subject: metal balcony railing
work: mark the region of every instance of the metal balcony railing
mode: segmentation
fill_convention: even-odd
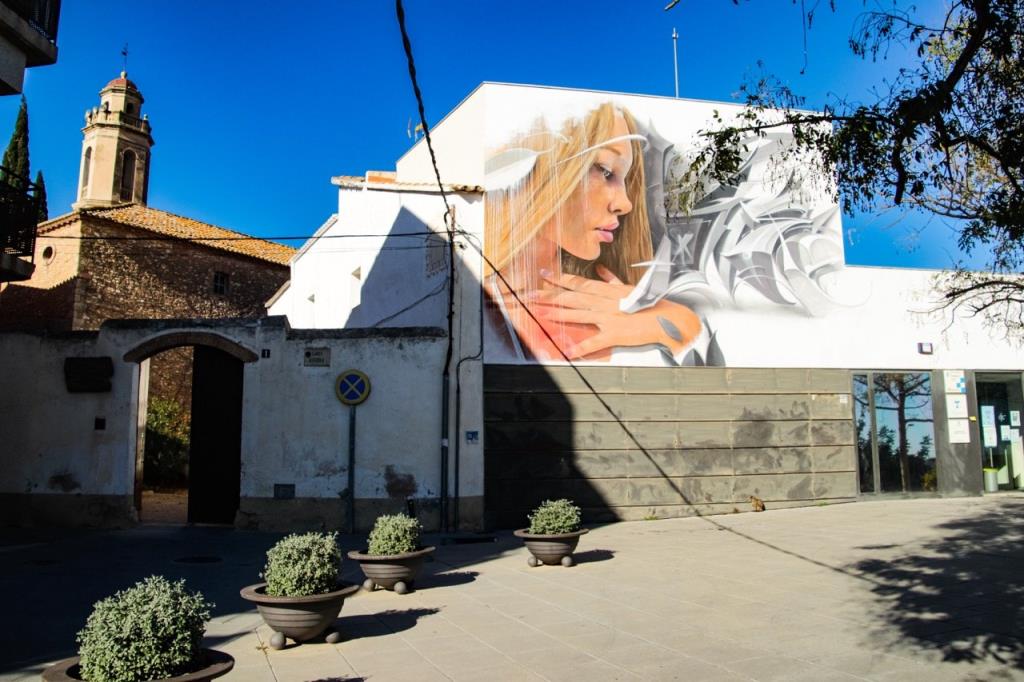
[[[55,45],[57,41],[61,0],[0,0],[0,2],[8,7],[42,34],[47,40]]]
[[[36,231],[39,213],[39,199],[36,185],[25,178],[20,177],[5,168],[0,167],[0,253],[32,258],[34,253]]]

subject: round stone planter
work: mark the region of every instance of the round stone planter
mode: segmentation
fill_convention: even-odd
[[[550,565],[574,566],[575,562],[572,555],[578,544],[580,536],[587,533],[589,529],[583,529],[571,533],[559,534],[529,534],[525,528],[513,531],[515,536],[523,539],[532,556],[528,557],[528,563],[532,568],[541,564]]]
[[[358,562],[366,577],[363,585],[364,589],[371,591],[377,587],[392,590],[399,594],[404,594],[414,587],[415,580],[427,555],[434,551],[436,547],[430,546],[411,552],[394,555],[371,555],[363,552],[351,551],[347,554],[349,558]]]
[[[337,617],[343,605],[345,598],[359,590],[359,585],[346,585],[327,593],[296,597],[270,596],[265,593],[267,583],[259,583],[243,588],[240,593],[243,598],[256,604],[258,610],[265,623],[275,632],[270,641],[270,646],[275,649],[284,648],[286,636],[300,643],[315,638],[325,631]],[[326,637],[329,643],[340,641],[340,634],[333,632]]]
[[[196,662],[196,669],[190,672],[153,682],[171,681],[176,682],[200,682],[220,677],[231,671],[234,665],[234,659],[229,654],[211,649],[201,649],[200,660]],[[59,661],[45,670],[41,677],[44,682],[63,682],[82,679],[79,674],[79,665],[80,657],[76,656]]]

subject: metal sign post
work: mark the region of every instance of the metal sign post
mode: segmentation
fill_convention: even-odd
[[[355,459],[356,437],[356,406],[362,403],[370,396],[371,384],[368,375],[352,368],[339,374],[335,381],[335,395],[342,404],[349,406],[348,453],[348,490],[347,511],[348,533],[355,533]]]

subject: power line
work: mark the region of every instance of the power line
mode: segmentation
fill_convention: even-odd
[[[355,233],[326,235],[280,236],[261,237],[251,236],[223,237],[192,237],[168,235],[129,236],[99,235],[53,235],[45,234],[39,235],[36,239],[58,239],[84,241],[179,241],[204,243],[210,242],[257,241],[316,241],[328,239],[359,238],[421,237],[440,234],[434,230],[387,233]]]

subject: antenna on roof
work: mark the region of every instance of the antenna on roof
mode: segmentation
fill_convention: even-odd
[[[675,26],[672,31],[673,49],[674,70],[675,92],[675,97],[679,98],[679,88],[678,65],[677,47],[678,35]]]

